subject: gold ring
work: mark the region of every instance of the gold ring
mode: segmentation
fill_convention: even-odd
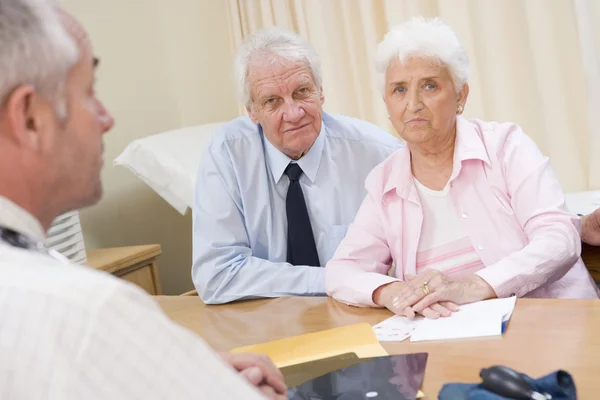
[[[425,295],[426,296],[430,294],[431,292],[428,286],[428,282],[426,281],[425,281],[422,286],[422,289]]]

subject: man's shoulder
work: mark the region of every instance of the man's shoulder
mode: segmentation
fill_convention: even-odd
[[[0,292],[3,288],[16,295],[59,303],[66,307],[77,308],[85,312],[99,306],[110,298],[116,295],[134,290],[124,281],[104,272],[97,271],[90,267],[72,264],[66,265],[47,256],[36,252],[12,248],[8,246],[1,246],[4,255],[0,261]]]
[[[213,151],[221,149],[222,147],[237,141],[242,140],[259,143],[261,143],[261,139],[258,127],[248,116],[236,118],[224,124],[217,129],[212,136],[209,145],[209,149]]]
[[[323,121],[327,129],[328,137],[343,140],[360,142],[380,148],[388,148],[392,150],[398,149],[402,146],[401,141],[380,127],[370,122],[360,119],[342,115],[323,113]]]

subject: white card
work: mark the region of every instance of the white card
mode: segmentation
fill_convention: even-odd
[[[402,341],[409,337],[414,331],[422,318],[418,318],[412,319],[400,316],[394,316],[389,318],[374,326],[373,329],[379,341]]]
[[[449,317],[435,319],[416,318],[412,319],[399,316],[392,317],[374,326],[373,329],[379,341],[401,341],[411,336],[411,341],[419,341],[466,338],[502,335],[503,321],[508,321],[512,314],[517,298],[513,296],[509,298],[488,300],[460,306],[460,310]]]

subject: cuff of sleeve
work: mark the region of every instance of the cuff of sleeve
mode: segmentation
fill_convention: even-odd
[[[325,268],[317,267],[310,267],[313,271],[312,275],[313,277],[311,281],[312,283],[311,287],[309,291],[315,296],[326,296],[325,285]]]
[[[507,285],[506,275],[496,272],[497,269],[488,267],[480,270],[475,273],[490,285],[496,294],[497,298],[503,298],[510,297],[517,293],[511,291],[511,285]]]
[[[353,278],[353,282],[351,282],[350,287],[353,288],[356,298],[356,302],[360,305],[372,307],[381,307],[373,302],[373,294],[375,290],[382,286],[390,283],[399,281],[399,279],[378,273],[372,272],[357,275]]]

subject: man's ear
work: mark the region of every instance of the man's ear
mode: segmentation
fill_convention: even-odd
[[[260,123],[255,114],[252,106],[246,106],[246,110],[250,118],[254,124],[258,124]]]
[[[40,147],[41,136],[40,133],[43,129],[45,121],[43,110],[44,102],[31,85],[20,85],[9,95],[5,102],[4,113],[3,129],[8,138],[20,146],[36,149]]]
[[[324,93],[322,85],[319,90],[320,99],[321,105],[323,105],[325,100]]]

